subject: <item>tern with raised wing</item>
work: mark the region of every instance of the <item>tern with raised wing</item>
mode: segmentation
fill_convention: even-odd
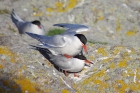
[[[79,34],[79,32],[89,31],[88,30],[90,29],[86,26],[81,25],[77,26],[70,28],[66,27],[68,28],[66,31],[59,35],[49,36],[39,35],[27,32],[26,33],[33,38],[36,39],[42,43],[44,45],[37,46],[43,48],[47,48],[55,55],[61,54],[64,55],[69,58],[69,57],[79,55],[77,54],[81,53],[81,52],[84,48],[84,50],[87,54],[86,42],[87,44],[87,39],[83,34]],[[69,26],[71,26],[70,23]],[[73,23],[72,25],[74,25]]]

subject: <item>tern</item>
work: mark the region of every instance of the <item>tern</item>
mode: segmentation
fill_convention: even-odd
[[[66,72],[70,72],[74,73],[75,78],[76,77],[79,76],[75,74],[77,73],[83,70],[83,69],[85,65],[90,66],[85,63],[91,64],[93,63],[88,60],[87,59],[84,55],[77,55],[73,57],[68,59],[64,56],[60,54],[58,55],[54,55],[46,48],[41,48],[37,46],[33,45],[29,45],[32,46],[33,49],[37,50],[45,57],[50,61],[51,61],[51,63],[55,66],[56,66],[64,71],[64,73],[67,77],[68,73]],[[46,57],[47,56],[49,57]]]
[[[38,47],[50,49],[49,50],[55,55],[61,54],[64,55],[68,58],[72,56],[75,56],[79,54],[84,48],[84,50],[87,54],[87,46],[86,48],[87,39],[83,34],[79,34],[79,32],[89,31],[88,30],[90,29],[86,26],[80,25],[78,26],[74,26],[76,27],[69,28],[64,32],[63,33],[58,35],[50,36],[39,35],[27,32],[26,33],[33,38],[41,42],[42,44],[39,46]],[[70,23],[69,26],[71,26]],[[72,25],[74,25],[73,23]]]
[[[35,20],[31,22],[26,21],[20,18],[14,11],[14,10],[13,8],[11,15],[12,22],[15,24],[19,32],[20,35],[21,33],[21,35],[25,33],[26,32],[34,33],[37,34],[41,35],[45,35],[44,28],[40,21],[36,20]]]

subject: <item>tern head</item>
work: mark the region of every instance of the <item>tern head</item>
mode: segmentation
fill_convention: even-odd
[[[83,55],[77,55],[73,57],[76,58],[83,60],[87,60],[87,58]]]
[[[84,55],[77,55],[73,57],[76,58],[77,58],[81,60],[84,60],[86,64],[87,63],[91,64],[93,63],[88,60],[87,59]]]
[[[41,24],[40,21],[36,20],[31,22],[33,23],[31,24],[34,24],[38,26],[40,28],[41,28]]]
[[[82,34],[78,34],[74,35],[77,36],[82,43],[82,46],[85,52],[87,53],[87,46],[86,48],[87,38]]]
[[[78,34],[74,35],[77,36],[81,42],[82,42],[85,46],[87,42],[87,38],[82,34]]]

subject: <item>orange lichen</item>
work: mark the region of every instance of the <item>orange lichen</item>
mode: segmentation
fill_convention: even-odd
[[[35,89],[36,84],[32,82],[28,79],[24,78],[20,78],[22,79],[15,79],[15,82],[21,86],[22,90],[23,93],[25,93],[27,91],[30,93],[36,93],[37,91]]]
[[[0,46],[0,55],[6,55],[10,56],[10,61],[12,62],[16,62],[15,59],[17,56],[17,55],[12,52],[8,47],[4,46]]]

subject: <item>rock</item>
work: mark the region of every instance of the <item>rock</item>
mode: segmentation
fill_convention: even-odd
[[[139,0],[114,0],[116,1],[108,0],[44,0],[40,1],[36,0],[29,1],[25,0],[2,0],[0,4],[0,77],[0,92],[15,92],[22,93],[20,92],[43,93],[72,93],[79,92],[77,93],[105,92],[109,92],[113,93],[120,92],[128,93],[135,92],[139,92],[139,88],[140,66],[139,62],[140,60],[140,47],[139,49],[140,41],[139,37],[140,35],[139,20],[140,16],[139,9]],[[55,69],[55,67],[48,61],[37,51],[29,48],[29,44],[38,44],[38,42],[32,38],[27,35],[20,36],[16,27],[12,22],[10,16],[11,9],[15,9],[15,12],[22,18],[29,21],[36,20],[40,20],[44,26],[47,33],[53,26],[51,25],[58,23],[75,23],[87,25],[90,29],[90,31],[86,33],[83,33],[87,38],[89,42],[87,44],[88,50],[88,54],[84,54],[88,59],[94,63],[94,64],[89,67],[85,67],[83,71],[79,73],[80,77],[78,78],[74,77],[72,73],[67,77],[60,71]]]

